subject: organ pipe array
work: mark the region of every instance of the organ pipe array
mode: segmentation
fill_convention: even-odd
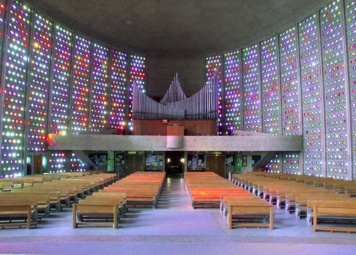
[[[218,95],[217,91],[218,87],[218,76],[216,75],[211,79],[209,83],[198,92],[187,99],[181,87],[177,75],[176,75],[169,89],[160,103],[155,101],[143,93],[135,83],[133,86],[133,118],[136,119],[217,119],[218,99]],[[175,99],[180,101],[172,101]]]
[[[184,110],[182,109],[171,108],[157,102],[149,97],[145,94],[138,87],[136,83],[133,83],[133,119],[184,119]]]
[[[187,98],[187,97],[181,87],[180,84],[178,76],[178,74],[176,74],[169,88],[163,98],[161,99],[160,103],[163,104],[179,101],[181,101]]]

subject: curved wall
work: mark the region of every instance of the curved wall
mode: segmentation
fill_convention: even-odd
[[[236,129],[287,135],[304,135],[304,153],[279,153],[269,166],[274,171],[282,171],[297,174],[301,173],[345,179],[355,179],[356,171],[356,110],[356,75],[356,33],[355,0],[336,0],[329,3],[319,10],[284,31],[252,45],[216,56],[210,56],[203,61],[196,58],[153,58],[148,60],[149,82],[148,95],[163,96],[161,88],[169,87],[175,71],[182,71],[181,82],[186,94],[193,94],[201,88],[205,71],[205,80],[209,79],[216,71],[220,72],[221,85],[218,134],[227,134]],[[146,59],[142,56],[130,55],[97,42],[65,27],[17,0],[0,0],[1,94],[0,98],[1,130],[0,177],[22,175],[26,157],[48,155],[48,167],[50,171],[81,170],[80,161],[66,152],[48,152],[46,137],[50,133],[67,133],[98,132],[109,127],[119,128],[131,121],[129,83],[137,79],[143,88],[146,83]]]
[[[219,71],[221,79],[222,101],[224,106],[219,121],[222,128],[221,133],[228,134],[233,130],[242,130],[287,135],[304,135],[304,153],[285,153],[277,154],[275,159],[268,166],[272,171],[332,177],[342,179],[356,179],[356,113],[355,109],[356,75],[356,0],[335,0],[328,3],[319,10],[285,30],[271,37],[249,46],[219,55],[210,56],[206,58],[206,79],[209,79],[214,72]]]
[[[60,134],[97,133],[109,128],[116,129],[121,129],[126,125],[130,126],[132,120],[130,103],[132,99],[130,85],[135,80],[137,84],[143,88],[146,82],[146,60],[144,56],[131,55],[105,45],[68,28],[47,17],[22,1],[14,0],[0,0],[0,56],[2,63],[1,68],[0,107],[0,129],[1,135],[0,144],[1,148],[0,159],[1,163],[0,178],[23,175],[26,162],[33,168],[35,158],[41,159],[35,163],[42,164],[43,170],[63,171],[68,170],[74,171],[81,170],[83,166],[76,157],[68,152],[48,152],[47,134]]]

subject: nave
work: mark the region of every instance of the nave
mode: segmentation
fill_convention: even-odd
[[[313,232],[312,227],[306,225],[305,221],[295,219],[293,215],[286,214],[284,210],[275,209],[275,228],[271,230],[262,228],[242,228],[228,229],[226,219],[222,218],[218,209],[193,209],[189,202],[182,174],[167,177],[166,183],[156,209],[146,208],[130,208],[128,213],[119,222],[119,228],[115,229],[108,227],[84,227],[73,229],[71,223],[71,208],[64,208],[63,212],[53,213],[50,218],[44,218],[37,228],[31,229],[6,229],[0,230],[0,254],[7,254],[130,254],[143,254],[147,255],[154,254],[275,254],[288,251],[288,254],[353,254],[356,247],[356,239],[354,234],[322,232]]]

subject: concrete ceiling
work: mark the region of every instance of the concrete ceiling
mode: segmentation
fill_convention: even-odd
[[[294,22],[298,21],[319,8],[328,1],[322,0],[62,0],[58,1],[52,0],[29,0],[27,1],[37,9],[70,28],[124,51],[150,55],[197,56],[232,50],[248,45],[282,30]]]

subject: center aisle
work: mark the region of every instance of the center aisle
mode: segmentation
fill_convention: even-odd
[[[158,201],[158,205],[157,208],[160,209],[164,208],[174,210],[182,210],[187,211],[192,210],[192,208],[189,204],[189,200],[187,192],[185,188],[185,184],[184,179],[182,174],[178,175],[174,175],[169,177],[167,177],[165,186],[161,195]]]
[[[131,214],[133,218],[122,221],[128,221],[124,225],[122,235],[187,235],[192,236],[196,235],[201,236],[213,235],[224,236],[226,235],[214,218],[210,211],[205,209],[201,210],[194,210],[190,204],[187,192],[186,193],[184,179],[182,175],[175,175],[177,176],[168,177],[162,193],[158,201],[157,209],[128,209],[131,211],[137,211],[137,213]]]

